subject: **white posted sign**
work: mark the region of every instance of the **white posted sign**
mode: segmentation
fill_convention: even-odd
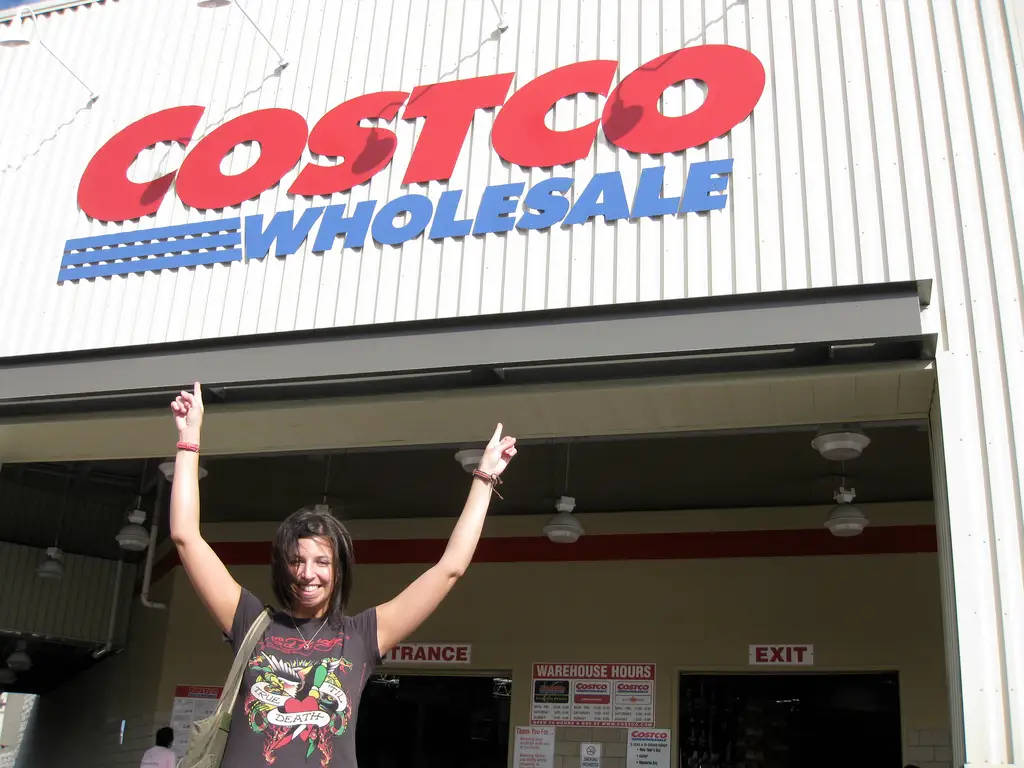
[[[196,686],[180,685],[176,687],[173,701],[170,725],[174,731],[174,739],[172,747],[177,759],[181,759],[187,749],[191,734],[191,725],[196,721],[212,715],[215,710],[222,691],[221,686]]]
[[[515,731],[514,754],[514,768],[553,768],[553,763],[555,739],[555,727],[526,727],[516,726]]]
[[[601,763],[602,747],[602,743],[582,742],[580,752],[581,768],[600,768]]]
[[[671,729],[660,729],[648,728],[646,729],[630,729],[627,735],[627,751],[626,768],[670,768],[671,762]]]

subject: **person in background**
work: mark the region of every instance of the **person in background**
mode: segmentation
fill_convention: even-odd
[[[162,727],[156,732],[155,741],[155,746],[151,747],[143,754],[140,764],[140,768],[174,768],[176,760],[176,755],[170,748],[174,738],[174,733],[172,727]]]

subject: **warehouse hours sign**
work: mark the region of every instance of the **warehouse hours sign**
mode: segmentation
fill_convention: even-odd
[[[643,663],[539,663],[534,665],[531,693],[531,725],[626,727],[653,726],[655,714],[654,698],[656,665]]]

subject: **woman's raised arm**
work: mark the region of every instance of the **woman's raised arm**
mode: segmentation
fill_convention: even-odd
[[[229,633],[242,588],[231,575],[215,552],[201,536],[199,522],[199,475],[198,450],[203,417],[203,405],[200,383],[195,381],[193,392],[182,391],[170,404],[181,445],[195,446],[195,450],[178,447],[170,499],[170,534],[186,572],[200,599],[223,631]]]
[[[445,551],[438,563],[425,572],[393,599],[376,607],[377,619],[377,636],[379,652],[383,655],[417,628],[436,608],[469,566],[480,537],[494,483],[475,474],[465,505],[450,537]],[[484,452],[478,468],[482,474],[496,478],[502,473],[516,452],[516,437],[501,437],[502,425],[499,423]]]

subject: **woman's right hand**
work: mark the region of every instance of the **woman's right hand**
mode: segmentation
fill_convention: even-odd
[[[199,443],[204,410],[200,383],[196,380],[192,393],[184,390],[171,402],[170,406],[178,433],[180,441]]]

